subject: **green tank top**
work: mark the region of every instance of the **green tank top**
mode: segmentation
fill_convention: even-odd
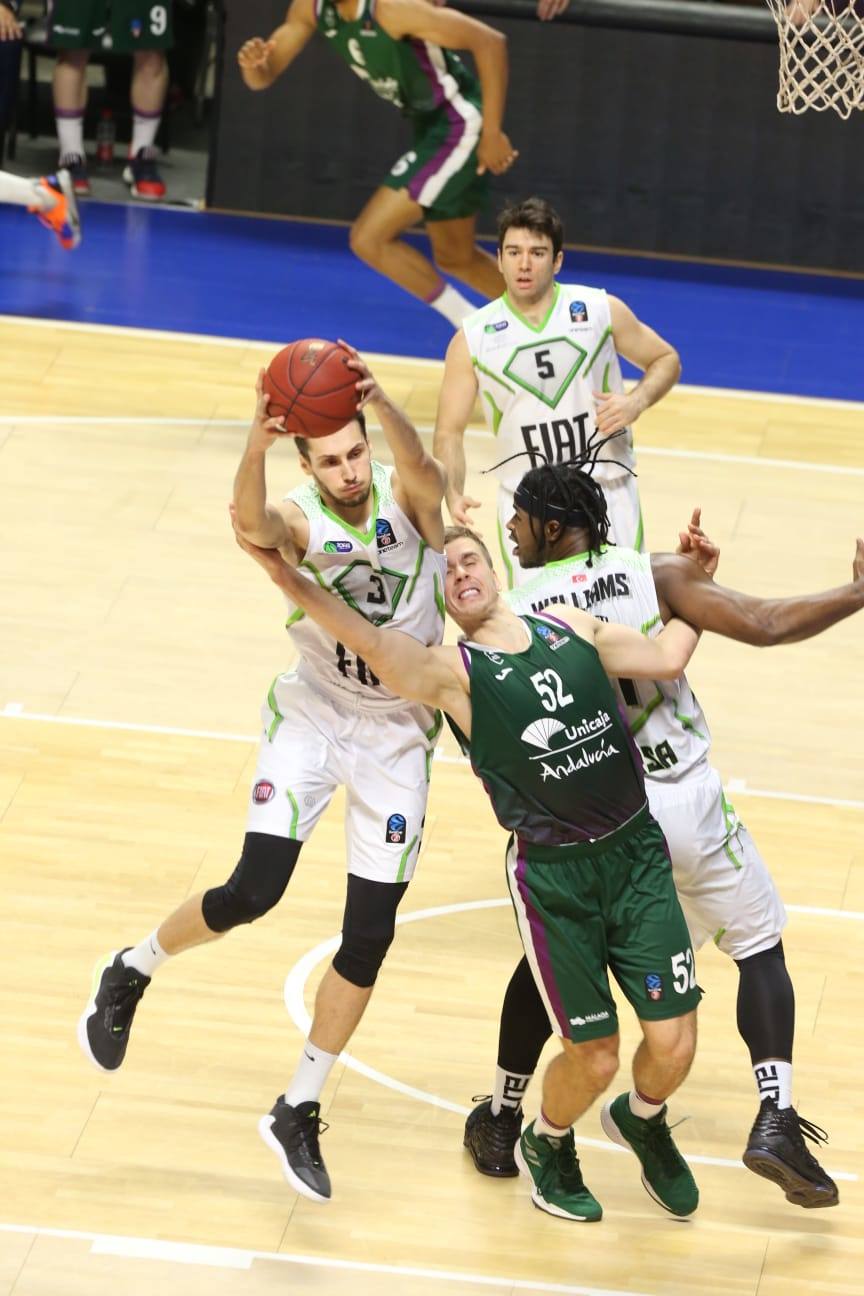
[[[503,653],[466,641],[459,644],[470,678],[472,733],[470,741],[451,725],[490,797],[498,821],[528,844],[556,845],[600,839],[628,822],[646,803],[641,761],[595,648],[554,618],[527,616],[519,618],[530,632],[530,645],[519,653]]]
[[[454,52],[416,38],[392,39],[375,20],[375,0],[359,0],[358,17],[352,21],[343,20],[333,0],[316,0],[317,27],[331,48],[380,97],[394,104],[410,117],[442,110],[456,111],[461,118],[460,101],[468,100],[476,109],[481,105],[480,88],[477,80]]]

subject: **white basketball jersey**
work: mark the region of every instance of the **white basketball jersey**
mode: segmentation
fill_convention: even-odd
[[[325,506],[313,481],[298,488],[285,496],[302,510],[309,522],[309,543],[298,569],[304,576],[337,594],[374,624],[391,626],[427,645],[439,644],[443,638],[445,555],[430,548],[395,501],[391,485],[392,468],[372,462],[372,506],[365,532],[354,528]],[[329,689],[362,697],[363,704],[392,706],[397,696],[381,684],[368,665],[325,632],[288,599],[289,612],[286,626],[308,672]]]
[[[567,463],[582,453],[596,426],[593,391],[624,392],[620,366],[613,339],[608,298],[604,289],[556,283],[554,298],[546,319],[535,327],[515,310],[506,294],[466,318],[462,324],[475,371],[487,424],[497,439],[496,460],[521,452],[529,452],[496,470],[502,485],[512,492],[525,472],[545,462]],[[621,477],[627,470],[610,461],[614,458],[631,468],[635,463],[631,429],[602,446],[596,474],[601,482]]]
[[[654,638],[663,628],[651,567],[650,555],[610,545],[588,565],[586,554],[549,563],[523,585],[506,593],[507,602],[516,613],[548,611],[554,615],[555,604],[579,608],[602,620],[628,626]],[[612,680],[634,738],[641,751],[646,777],[665,783],[677,782],[708,761],[710,736],[705,717],[684,675],[673,681],[657,681],[622,679]]]

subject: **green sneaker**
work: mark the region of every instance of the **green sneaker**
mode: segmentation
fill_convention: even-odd
[[[584,1184],[571,1129],[563,1139],[535,1135],[533,1122],[526,1127],[514,1149],[515,1161],[521,1172],[533,1181],[532,1200],[539,1209],[563,1218],[582,1221],[596,1221],[602,1218],[602,1208]]]
[[[629,1106],[629,1094],[624,1093],[602,1108],[601,1123],[604,1131],[613,1142],[630,1149],[637,1155],[642,1167],[642,1183],[651,1197],[659,1204],[676,1216],[685,1217],[693,1213],[698,1206],[699,1196],[698,1188],[687,1164],[677,1149],[665,1118],[667,1109],[665,1105],[655,1117],[644,1119],[633,1115]]]

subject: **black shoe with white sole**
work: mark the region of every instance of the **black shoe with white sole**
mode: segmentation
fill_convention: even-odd
[[[151,979],[136,969],[122,964],[123,951],[113,952],[97,966],[94,976],[94,989],[92,997],[79,1020],[77,1033],[80,1046],[85,1055],[99,1070],[110,1071],[118,1069],[124,1060],[135,1011]]]
[[[286,1103],[283,1095],[278,1098],[270,1113],[259,1120],[258,1129],[263,1140],[279,1158],[284,1176],[294,1189],[311,1200],[325,1202],[331,1199],[330,1180],[320,1152],[319,1134],[329,1127],[320,1120],[320,1104],[316,1101],[305,1102],[292,1107]]]

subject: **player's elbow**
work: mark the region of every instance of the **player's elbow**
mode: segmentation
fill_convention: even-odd
[[[486,54],[500,60],[505,59],[507,50],[507,38],[505,34],[498,30],[484,25],[482,30],[469,47],[472,54],[476,56]]]

